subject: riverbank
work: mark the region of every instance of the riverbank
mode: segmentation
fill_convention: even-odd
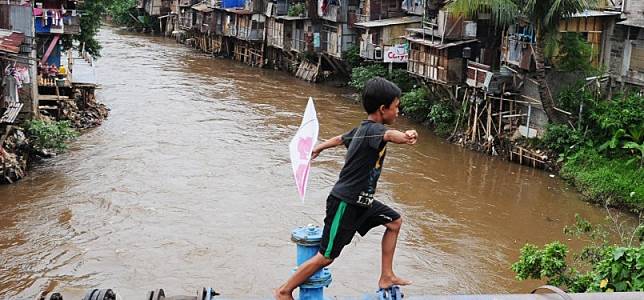
[[[83,89],[74,89],[73,97],[66,101],[57,101],[56,114],[48,116],[41,113],[32,120],[22,119],[14,124],[6,124],[0,125],[0,130],[3,134],[0,139],[0,184],[11,184],[27,176],[30,168],[34,166],[40,160],[50,158],[66,150],[66,142],[85,130],[100,126],[109,114],[109,109],[97,100],[94,94],[94,88],[89,92]]]

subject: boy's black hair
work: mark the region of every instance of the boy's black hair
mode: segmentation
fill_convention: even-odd
[[[401,90],[397,85],[381,77],[374,77],[365,83],[362,95],[362,103],[365,110],[368,114],[376,112],[382,104],[387,108],[393,103],[394,99],[401,96]]]

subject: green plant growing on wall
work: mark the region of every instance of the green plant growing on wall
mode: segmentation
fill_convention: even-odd
[[[67,150],[67,142],[77,137],[79,133],[71,127],[70,121],[57,121],[33,120],[26,123],[26,127],[27,131],[31,138],[34,147],[39,150],[52,150],[56,152],[61,152]]]

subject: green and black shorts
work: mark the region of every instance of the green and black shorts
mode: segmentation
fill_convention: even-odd
[[[327,258],[334,259],[338,257],[343,247],[350,243],[356,232],[363,236],[371,229],[381,225],[387,224],[400,218],[400,214],[381,202],[374,200],[371,207],[365,207],[349,204],[329,194],[326,206],[326,216],[324,220],[324,228],[319,252]]]

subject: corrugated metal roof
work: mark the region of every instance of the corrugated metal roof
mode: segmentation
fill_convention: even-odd
[[[615,16],[620,15],[621,15],[621,12],[613,11],[592,10],[585,10],[585,11],[574,14],[571,16],[572,18],[589,17]]]
[[[20,52],[20,46],[23,42],[25,38],[24,33],[17,32],[3,29],[0,29],[0,51],[5,52],[12,53],[16,54]]]
[[[274,18],[278,19],[290,21],[297,20],[305,20],[309,19],[308,17],[294,16],[277,16]]]
[[[32,36],[31,32],[34,20],[33,19],[33,12],[31,6],[24,6],[12,5],[10,11],[11,25],[11,29],[15,31],[23,32],[27,36]]]
[[[633,27],[644,28],[644,19],[640,18],[636,19],[629,19],[616,23],[619,25],[631,26]]]
[[[8,124],[14,123],[22,108],[24,104],[22,103],[17,102],[13,102],[9,104],[4,113],[0,118],[0,123],[10,123]]]
[[[432,47],[438,49],[443,49],[461,45],[466,44],[473,43],[478,41],[477,39],[473,39],[467,40],[457,41],[449,43],[442,43],[438,40],[437,40],[433,42],[430,40],[420,38],[412,37],[405,37],[408,41]]]
[[[196,4],[191,7],[193,9],[202,12],[212,12],[213,10],[213,9],[209,7],[206,3],[198,3],[200,4]]]
[[[73,61],[71,76],[71,82],[74,84],[84,84],[97,85],[98,83],[96,77],[95,70],[94,66],[89,63],[82,58],[75,57]]]
[[[422,21],[422,17],[418,16],[407,16],[405,17],[392,18],[386,19],[378,20],[356,23],[355,22],[355,26],[360,27],[368,28],[377,27],[382,27],[396,25],[414,23],[418,23]]]
[[[253,14],[252,11],[243,9],[229,8],[225,9],[223,9],[227,12],[233,13],[235,14],[246,15]]]

